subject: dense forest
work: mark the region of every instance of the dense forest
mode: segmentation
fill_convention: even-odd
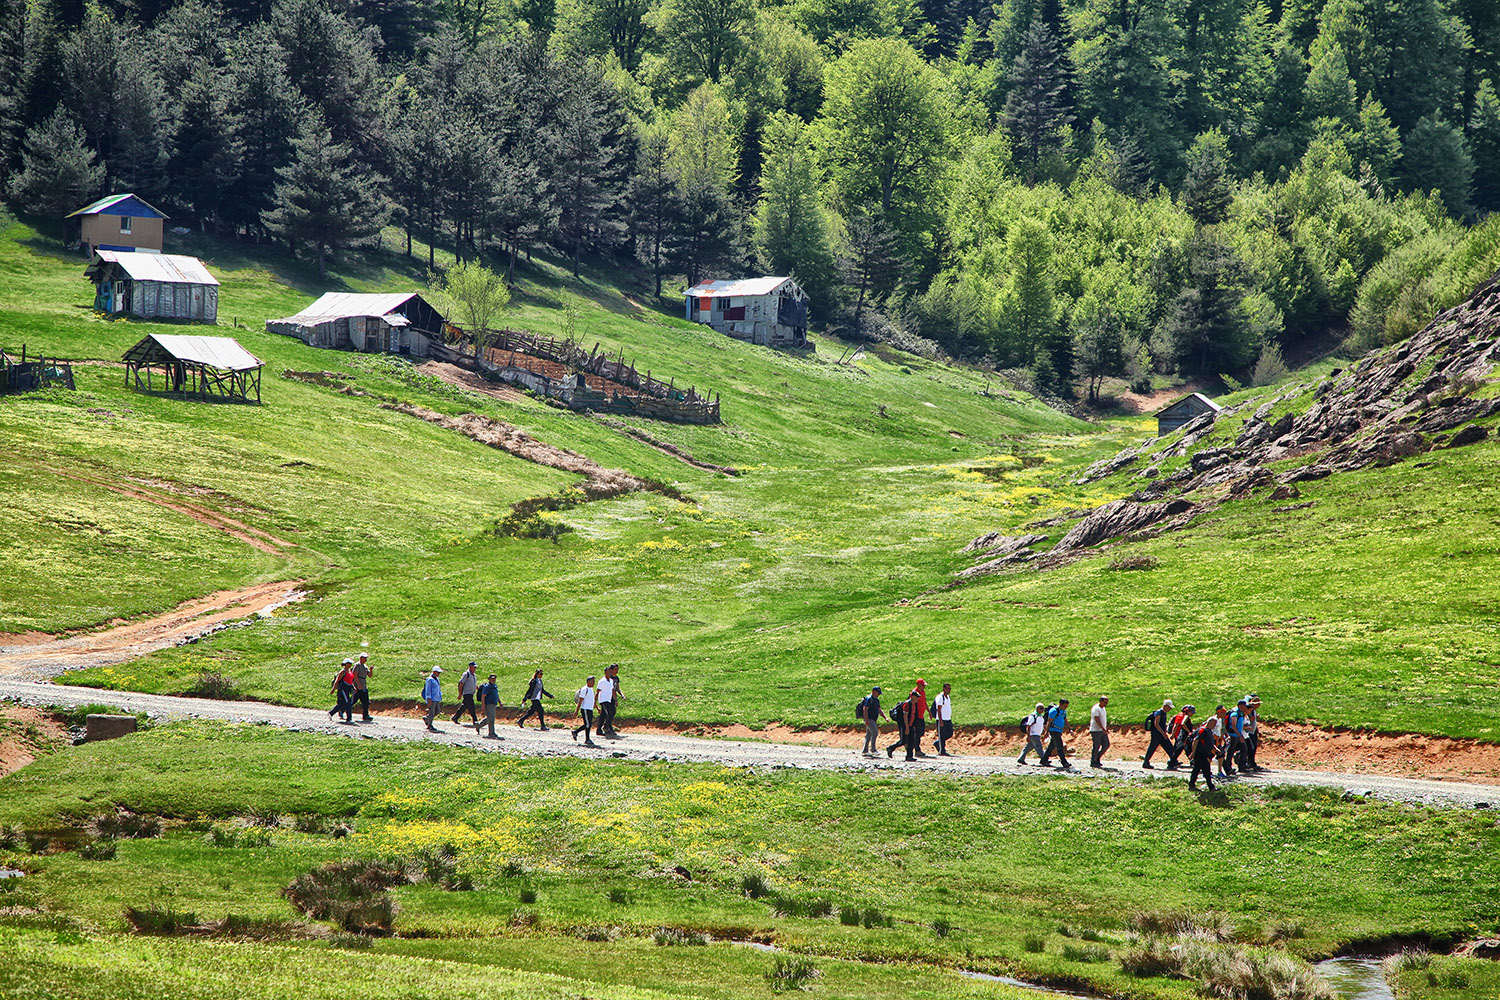
[[[232,0],[0,1],[0,172],[7,197],[21,210],[55,218],[106,191],[135,191],[186,224],[247,240],[273,241],[322,265],[329,253],[370,244],[389,225],[405,232],[406,252],[432,260],[434,244],[511,269],[518,256],[548,246],[571,258],[637,259],[661,283],[755,269],[795,274],[812,295],[820,324],[1027,371],[1041,390],[1093,393],[1107,375],[1146,383],[1154,372],[1265,380],[1278,374],[1282,354],[1339,333],[1363,347],[1405,335],[1500,262],[1500,60],[1500,5],[1490,0],[863,0]]]

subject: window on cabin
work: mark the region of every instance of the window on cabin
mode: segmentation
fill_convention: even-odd
[[[120,217],[120,230],[121,234],[129,235],[132,231],[132,223],[133,221],[131,217]]]

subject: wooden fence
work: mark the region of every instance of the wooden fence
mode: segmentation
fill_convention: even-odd
[[[49,359],[39,356],[28,357],[24,344],[18,361],[0,348],[0,393],[37,390],[52,384],[62,385],[70,389],[75,388],[71,363],[55,358]]]

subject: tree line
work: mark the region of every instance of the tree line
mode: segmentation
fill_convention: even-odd
[[[519,256],[547,246],[571,258],[635,259],[663,284],[755,269],[797,275],[823,324],[1029,372],[1037,387],[1063,396],[1123,375],[1145,387],[1154,372],[1274,378],[1282,349],[1346,326],[1362,344],[1400,337],[1500,261],[1491,211],[1500,206],[1500,6],[1484,0],[642,0],[115,0],[0,0],[0,173],[7,196],[23,210],[56,217],[107,191],[132,190],[194,226],[243,239],[275,241],[325,267],[328,255],[372,244],[392,225],[405,235],[406,253],[500,259],[509,276]]]

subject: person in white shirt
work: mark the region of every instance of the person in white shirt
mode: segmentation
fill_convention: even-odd
[[[597,704],[598,720],[595,731],[605,738],[614,738],[614,733],[612,721],[615,704],[615,682],[611,674],[613,666],[606,670],[604,676],[599,679],[597,686]]]
[[[583,724],[571,732],[575,743],[580,732],[585,735],[585,746],[598,746],[592,740],[591,735],[599,691],[596,685],[596,677],[592,675],[586,679],[585,685],[575,693],[575,714],[581,714]]]
[[[953,735],[951,696],[951,683],[944,683],[941,692],[933,701],[931,710],[933,717],[937,722],[937,733],[935,742],[938,755],[943,756],[951,756],[946,749],[947,742]]]
[[[1042,703],[1037,703],[1034,712],[1025,719],[1023,723],[1024,734],[1026,738],[1026,746],[1017,762],[1023,765],[1027,763],[1027,755],[1034,750],[1040,759],[1044,754],[1042,739],[1046,724],[1046,706]]]
[[[1091,768],[1103,768],[1102,755],[1111,746],[1108,732],[1107,707],[1109,700],[1107,696],[1101,696],[1097,704],[1091,709],[1089,730],[1092,743]]]

